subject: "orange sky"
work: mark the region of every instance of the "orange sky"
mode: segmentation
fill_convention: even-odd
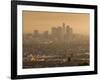
[[[31,33],[35,30],[39,30],[41,32],[48,30],[50,33],[51,28],[53,27],[62,26],[62,23],[65,23],[67,25],[71,25],[69,26],[73,28],[73,32],[76,33],[80,33],[85,35],[89,35],[89,25],[90,27],[89,23],[90,25],[89,20],[89,14],[79,14],[71,13],[67,13],[55,12],[57,13],[53,12],[41,12],[27,11],[23,11],[22,15],[23,15],[22,17],[23,21],[22,19],[23,23],[23,32],[26,33]]]

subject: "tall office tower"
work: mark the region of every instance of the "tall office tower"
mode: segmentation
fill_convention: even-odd
[[[66,31],[65,30],[65,23],[63,23],[62,26],[62,28],[63,26],[62,31],[64,35]]]
[[[63,30],[62,27],[58,26],[57,29],[57,36],[58,38],[62,38],[63,34],[63,32],[62,34]]]
[[[67,38],[71,38],[72,36],[72,32],[73,32],[71,27],[68,25],[66,27],[66,36]]]
[[[62,37],[63,41],[65,41],[65,37],[66,31],[65,25],[66,26],[64,22],[62,25],[62,30],[63,28],[62,33]]]
[[[44,31],[43,36],[44,38],[48,38],[49,34],[48,31]]]
[[[38,30],[34,30],[33,35],[35,37],[39,37],[39,31]]]
[[[67,36],[70,35],[70,26],[68,24],[66,27],[66,32]]]
[[[51,32],[52,37],[56,37],[57,35],[57,28],[56,27],[52,27]]]
[[[73,33],[73,31],[71,27],[70,28],[70,35],[74,34]]]

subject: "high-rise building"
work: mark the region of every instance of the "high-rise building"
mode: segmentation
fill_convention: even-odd
[[[61,38],[63,34],[62,31],[63,33],[62,27],[58,26],[57,29],[57,37],[60,38]]]
[[[59,27],[53,27],[52,30],[52,36],[56,38],[60,38],[62,35],[62,27],[58,26]]]
[[[64,36],[65,33],[65,23],[62,24],[62,30]]]
[[[66,26],[64,22],[62,25],[63,26],[53,27],[52,28],[51,33],[53,37],[61,39],[60,38],[63,40],[66,39],[70,39],[68,38],[72,36],[72,32],[73,32],[71,27],[68,25]]]
[[[44,38],[48,38],[49,34],[48,31],[44,31],[43,36]]]
[[[70,40],[72,37],[72,33],[73,33],[72,29],[68,24],[66,27],[66,34],[65,35],[68,40]]]
[[[53,37],[57,37],[56,36],[58,32],[57,33],[57,28],[56,27],[52,27],[51,34]]]
[[[67,24],[66,30],[66,34],[70,35],[71,33],[72,35],[72,28],[68,25]]]
[[[35,37],[39,37],[39,31],[38,30],[34,30],[33,36]]]

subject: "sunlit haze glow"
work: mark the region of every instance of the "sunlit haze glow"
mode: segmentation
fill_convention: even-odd
[[[23,28],[23,32],[26,33],[31,33],[35,30],[39,30],[40,33],[44,32],[42,31],[46,31],[48,30],[50,34],[50,32],[52,27],[55,27],[62,26],[63,23],[65,23],[65,24],[70,26],[73,30],[74,34],[75,33],[86,35],[89,35],[89,27],[90,25],[89,16],[90,18],[89,14],[85,14],[84,12],[84,14],[80,13],[70,13],[64,12],[66,13],[62,12],[64,13],[58,12],[43,12],[27,11],[23,11],[22,14]]]

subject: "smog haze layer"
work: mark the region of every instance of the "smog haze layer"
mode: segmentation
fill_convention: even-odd
[[[62,23],[66,23],[65,24],[70,26],[73,30],[74,34],[75,33],[86,35],[89,35],[89,29],[90,23],[89,16],[90,18],[89,14],[83,13],[84,14],[80,13],[75,13],[59,12],[43,12],[27,11],[23,11],[22,13],[22,17],[23,25],[22,23],[23,27],[23,33],[31,33],[35,30],[39,30],[40,33],[44,32],[42,31],[47,31],[47,29],[50,33],[52,27],[55,27],[62,26]]]

